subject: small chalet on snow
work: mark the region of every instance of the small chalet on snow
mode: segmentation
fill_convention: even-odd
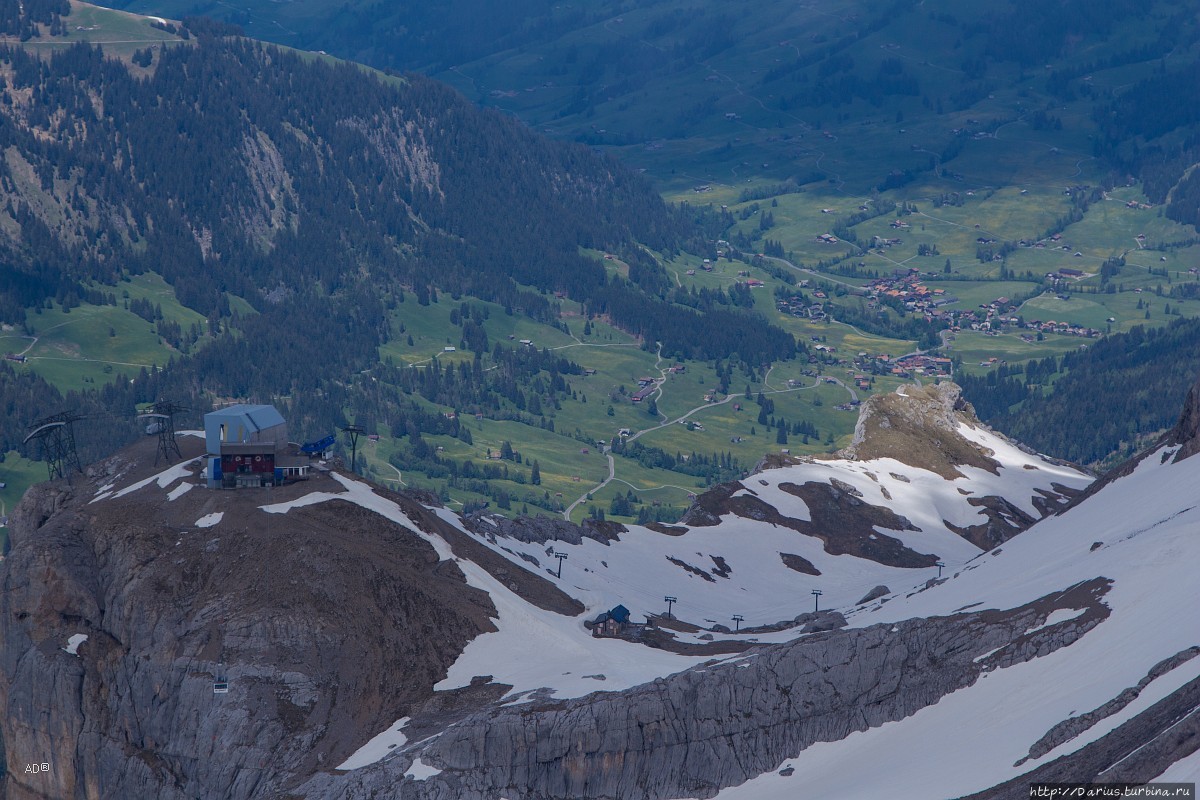
[[[608,611],[598,615],[593,622],[591,628],[593,637],[602,638],[637,638],[648,628],[652,627],[649,622],[645,623],[636,623],[631,620],[629,610],[623,605],[619,604]]]
[[[308,457],[292,452],[288,442],[286,421],[273,405],[236,404],[206,414],[204,418],[206,448],[208,463],[207,475],[209,488],[240,488],[278,485],[289,479],[306,478],[310,463]]]

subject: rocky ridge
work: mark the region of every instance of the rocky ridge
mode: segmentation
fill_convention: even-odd
[[[0,567],[0,730],[7,761],[6,798],[135,797],[262,797],[282,791],[294,777],[337,765],[359,746],[359,730],[381,728],[431,702],[433,687],[470,639],[492,629],[495,611],[487,594],[465,585],[457,565],[440,559],[419,535],[358,506],[337,500],[292,510],[286,517],[261,511],[263,501],[284,502],[323,484],[340,489],[328,476],[263,493],[187,491],[170,500],[145,489],[122,496],[99,497],[148,474],[153,450],[144,445],[88,468],[88,474],[33,487],[12,514],[13,551]],[[535,584],[542,580],[501,559],[496,565],[509,582]],[[433,707],[445,716],[467,691],[440,695]],[[429,527],[441,524],[436,516],[412,502],[415,518]],[[212,691],[219,675],[233,687],[227,696]],[[535,601],[551,606],[560,602],[547,587]],[[76,634],[87,638],[70,653],[68,639]],[[26,773],[25,766],[44,763],[50,770]],[[179,470],[179,486],[187,485],[191,470]],[[199,444],[186,442],[185,453],[194,456]]]
[[[834,467],[852,463],[891,463],[889,478],[910,484],[910,478],[893,470],[900,465],[934,474],[950,482],[962,481],[960,489],[976,520],[966,525],[943,519],[944,526],[982,550],[993,548],[1045,517],[1061,510],[1089,481],[1090,476],[1080,468],[1034,453],[980,423],[956,384],[943,382],[922,386],[907,385],[890,394],[873,396],[862,406],[851,444],[829,457],[795,458],[784,455],[764,461],[757,473],[770,473],[808,465]],[[786,525],[826,540],[829,553],[849,553],[885,564],[909,567],[926,567],[938,561],[937,554],[914,551],[883,533],[882,529],[911,530],[912,522],[891,510],[892,492],[885,488],[880,499],[870,500],[843,480],[812,471],[816,479],[796,480],[778,485],[803,500],[813,518],[801,521],[754,498],[754,480],[730,482],[699,496],[680,523],[693,526],[715,526],[727,514]],[[1025,470],[1062,467],[1070,482],[1048,478],[1032,488],[1029,508],[1022,508],[1021,497],[971,490],[969,475],[983,471],[1000,478],[1003,467],[995,451],[965,432],[978,431],[981,435],[1026,457]]]
[[[437,767],[441,774],[403,784],[403,797],[475,800],[498,797],[576,800],[711,797],[719,790],[775,768],[790,755],[818,741],[838,741],[853,732],[904,717],[977,680],[987,672],[1046,655],[1071,644],[1105,619],[1105,581],[1096,581],[1007,612],[986,611],[854,630],[815,634],[788,644],[758,649],[732,661],[690,670],[620,694],[602,693],[563,703],[542,703],[488,711],[463,720],[439,736],[396,757]],[[383,764],[343,777],[319,776],[304,788],[315,797],[366,798],[393,786],[398,770]],[[1056,608],[1086,608],[1081,617],[1038,629]]]
[[[855,589],[845,613],[800,614],[791,625],[752,624],[736,655],[702,656],[626,688],[589,673],[598,691],[557,697],[552,687],[509,696],[510,687],[490,674],[447,683],[468,648],[512,622],[512,602],[468,579],[479,568],[512,591],[522,608],[580,625],[593,574],[581,569],[566,581],[549,580],[546,566],[530,555],[556,540],[565,548],[594,548],[610,560],[628,537],[655,537],[678,551],[687,570],[704,568],[706,588],[744,576],[747,520],[842,548],[831,529],[865,505],[888,511],[874,522],[904,547],[921,521],[877,502],[884,487],[895,495],[928,480],[900,465],[886,482],[877,462],[813,482],[749,480],[699,498],[713,507],[718,524],[657,532],[459,519],[428,501],[373,488],[367,506],[330,473],[271,493],[199,490],[191,466],[154,474],[146,443],[88,469],[88,475],[35,487],[13,514],[14,552],[0,567],[0,742],[7,764],[3,796],[23,800],[104,796],[345,798],[405,797],[426,800],[712,797],[765,775],[805,777],[788,763],[810,748],[916,715],[1000,675],[1102,637],[1131,594],[1087,563],[1124,564],[1133,542],[1190,509],[1081,550],[1083,580],[1055,583],[1017,603],[982,602],[964,587],[1018,550],[1042,564],[1039,531],[954,567],[951,573],[894,593],[874,579]],[[1031,760],[1027,774],[976,796],[1017,797],[1023,781],[1152,776],[1196,748],[1198,678],[1165,692],[1159,686],[1194,667],[1195,650],[1176,645],[1151,659],[1111,693],[1054,718],[1021,745]],[[347,771],[336,768],[375,733],[396,725],[406,733],[374,763]],[[1177,438],[1130,469],[1180,469],[1174,459],[1196,432],[1181,422]],[[849,552],[814,565],[812,550],[797,548],[805,562],[776,566],[801,581],[819,580]],[[732,539],[728,559],[688,553],[693,537],[707,530]],[[935,613],[901,615],[893,610],[940,597],[965,597]],[[820,503],[797,487],[818,485],[839,510],[826,519]],[[716,624],[697,640],[732,647],[727,628]],[[863,530],[862,547],[891,547],[878,531]],[[1014,466],[998,439],[993,441],[1000,473]],[[507,666],[499,656],[477,663],[500,674]],[[214,695],[213,682],[228,675],[230,694]],[[23,766],[47,762],[50,770],[29,774]],[[1014,582],[1001,570],[998,586]]]

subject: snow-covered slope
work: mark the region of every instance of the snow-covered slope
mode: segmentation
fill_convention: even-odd
[[[955,569],[983,551],[968,533],[988,529],[1002,540],[1016,534],[1092,482],[1089,475],[1024,451],[977,423],[969,412],[953,412],[958,387],[930,387],[889,398],[889,411],[900,409],[921,420],[904,425],[906,433],[921,435],[938,424],[936,436],[951,444],[921,466],[892,457],[792,461],[707,492],[680,526],[630,527],[610,537],[583,538],[577,542],[522,540],[502,533],[510,528],[500,520],[481,520],[465,528],[482,541],[518,564],[534,566],[595,613],[623,604],[638,618],[666,612],[665,596],[675,597],[674,616],[705,628],[716,624],[734,628],[732,615],[741,615],[744,626],[772,625],[814,609],[813,589],[821,592],[820,607],[847,609],[878,585],[898,592]],[[462,528],[462,521],[446,510],[438,511],[447,522]],[[555,551],[568,555],[559,581]],[[888,433],[898,435],[902,426],[896,421]],[[781,636],[763,635],[758,641],[779,640]],[[878,412],[870,405],[863,416]]]
[[[535,607],[486,570],[454,555],[435,530],[422,533],[444,559],[455,560],[470,585],[488,592],[496,609],[495,630],[472,641],[437,688],[441,692],[471,685],[480,675],[510,686],[507,702],[549,697],[565,700],[599,690],[616,691],[684,670],[721,653],[713,649],[688,655],[685,648],[736,642],[743,646],[793,640],[802,626],[791,621],[813,609],[813,590],[821,591],[821,608],[849,611],[874,587],[885,585],[898,592],[912,591],[937,578],[941,569],[956,571],[983,552],[964,532],[999,525],[1015,533],[1089,484],[1090,476],[1023,451],[977,423],[969,413],[955,412],[943,388],[895,396],[888,410],[922,418],[905,432],[919,431],[936,417],[939,458],[923,467],[892,457],[790,461],[704,495],[684,525],[609,529],[605,535],[558,538],[518,535],[503,520],[483,518],[466,522],[444,508],[431,509],[445,523],[523,569],[531,569],[583,604],[586,611],[573,619]],[[583,623],[621,603],[639,620],[664,613],[666,596],[675,597],[674,616],[691,624],[673,633],[683,652],[668,652],[625,641],[592,638]],[[337,475],[346,492],[319,492],[263,509],[284,515],[293,508],[335,499],[356,503],[403,525],[415,523],[404,510],[363,483]],[[737,614],[750,632],[729,633]],[[567,556],[559,577],[557,552]]]
[[[1049,493],[1083,489],[1090,481],[1076,471],[1029,454],[983,428],[960,420],[955,427],[961,439],[981,447],[992,464],[955,464],[956,477],[887,457],[806,462],[763,471],[699,504],[711,522],[660,531],[638,528],[577,543],[530,543],[483,532],[477,538],[515,559],[536,560],[544,573],[554,550],[570,555],[560,585],[594,610],[620,600],[631,608],[657,605],[661,594],[679,595],[678,612],[721,622],[725,607],[755,623],[784,618],[806,605],[809,588],[824,588],[823,600],[843,611],[849,628],[826,636],[853,636],[856,630],[900,629],[914,620],[995,620],[1040,605],[1049,610],[973,660],[978,673],[915,712],[799,749],[759,776],[719,792],[721,798],[774,800],[799,796],[929,798],[1026,796],[1029,780],[1147,780],[1161,773],[1176,781],[1196,778],[1195,730],[1200,721],[1200,626],[1196,623],[1200,554],[1200,458],[1180,458],[1185,448],[1169,440],[1098,491],[986,553],[958,533],[980,522],[980,498],[1004,498],[1004,505],[988,501],[992,510],[1041,517]],[[873,533],[896,541],[880,554],[870,532],[854,532],[857,522],[813,531],[823,512],[815,505],[853,498],[852,514],[873,506]],[[464,675],[503,663],[503,650],[485,643],[503,639],[503,632],[483,635],[468,647]],[[947,565],[944,580],[927,581],[937,570],[899,566],[909,553],[934,555]],[[890,581],[895,593],[855,606],[863,587]],[[820,575],[799,573],[783,564],[782,551],[806,559]],[[418,755],[434,764],[462,747],[453,743]],[[798,630],[786,629],[754,637],[762,643],[797,639]],[[837,536],[848,532],[859,540],[853,547]],[[744,657],[733,657],[734,667],[752,663]],[[660,796],[686,797],[678,788]],[[709,661],[700,672],[730,658]],[[602,744],[592,759],[606,758]]]
[[[958,610],[1009,609],[1098,577],[1113,581],[1104,599],[1112,614],[1077,642],[1049,655],[985,674],[983,679],[902,720],[808,748],[779,766],[795,770],[790,778],[773,772],[721,793],[720,798],[791,799],[800,780],[813,797],[840,798],[883,796],[902,798],[959,797],[1008,781],[1092,743],[1199,677],[1200,628],[1196,606],[1200,591],[1200,497],[1200,457],[1174,463],[1175,446],[1143,459],[1138,467],[1066,513],[1043,521],[1023,535],[957,570],[941,585],[848,614],[851,627],[951,614]],[[1139,694],[1128,702],[1043,754],[1030,759],[1030,747],[1063,721],[1100,709],[1140,682]],[[1170,774],[1177,780],[1200,778],[1195,758]],[[1182,663],[1153,677],[1153,667],[1178,655]]]
[[[881,583],[897,591],[937,577],[939,560],[951,571],[983,551],[954,530],[988,524],[987,508],[975,503],[992,502],[1014,521],[1013,533],[1025,528],[1010,505],[1033,520],[1042,516],[1034,501],[1056,485],[1080,490],[1091,481],[1087,475],[1024,453],[985,429],[962,425],[961,434],[996,454],[996,472],[969,466],[960,467],[962,476],[952,479],[893,459],[809,461],[762,471],[741,482],[721,487],[697,501],[709,518],[691,515],[692,524],[655,529],[633,526],[606,543],[586,537],[577,545],[560,542],[524,542],[488,533],[486,524],[472,526],[479,536],[498,550],[552,574],[558,569],[552,552],[566,552],[561,587],[597,612],[622,603],[637,615],[664,613],[663,596],[676,596],[675,616],[706,627],[715,622],[732,627],[731,616],[740,613],[748,626],[775,623],[811,609],[813,588],[822,591],[822,608],[846,608]],[[447,521],[461,525],[453,514],[442,512]]]
[[[615,690],[689,667],[703,657],[678,655],[623,641],[592,639],[583,622],[621,603],[640,621],[666,612],[665,596],[676,597],[672,615],[700,629],[675,632],[678,643],[700,645],[706,642],[768,643],[786,641],[797,634],[791,621],[816,607],[813,590],[821,591],[820,609],[850,609],[877,585],[905,591],[958,568],[982,551],[960,532],[992,523],[991,513],[1017,531],[1092,480],[1088,475],[1023,451],[977,423],[970,413],[954,410],[958,387],[908,388],[908,392],[893,396],[885,410],[870,405],[863,414],[906,414],[907,421],[890,423],[890,434],[920,435],[934,428],[942,444],[934,463],[921,467],[894,458],[806,460],[764,470],[740,483],[727,484],[701,497],[690,524],[652,528],[633,526],[606,537],[524,541],[502,532],[509,529],[499,518],[465,522],[446,508],[431,509],[444,521],[523,569],[532,569],[583,604],[587,611],[572,620],[534,607],[482,568],[456,558],[469,583],[488,592],[497,608],[496,630],[473,641],[437,689],[462,687],[481,674],[512,686],[512,696],[543,689],[561,699],[600,689]],[[280,513],[315,502],[339,499],[356,503],[403,524],[413,523],[396,504],[377,495],[365,484],[338,475],[346,493],[321,492],[263,510]],[[448,559],[449,549],[433,531],[424,535]],[[735,628],[734,614],[750,632],[734,635],[715,627]],[[555,552],[567,555],[560,578]],[[534,661],[527,659],[531,645],[544,655]],[[754,631],[755,626],[773,626],[776,630]]]
[[[1178,458],[1195,449],[1175,435],[1090,496],[1002,545],[958,564],[943,579],[845,610],[847,629],[807,636],[786,632],[788,641],[703,665],[618,695],[597,695],[515,711],[492,710],[402,755],[401,764],[415,758],[442,770],[422,798],[448,791],[473,799],[498,790],[515,797],[712,797],[761,800],[792,798],[1027,798],[1030,782],[1195,780],[1200,729],[1200,636],[1195,605],[1200,589],[1200,500],[1200,458]],[[890,462],[865,465],[839,463],[786,468],[831,471],[864,494],[885,485],[866,475],[867,470],[900,469]],[[948,498],[929,480],[930,503],[903,507],[917,523],[946,517]],[[719,525],[690,531],[677,539],[731,530],[749,542],[765,529],[733,528],[741,519],[722,519]],[[1027,462],[979,430],[967,433],[1024,473]],[[776,478],[758,492],[773,502],[790,502],[796,519],[806,518]],[[388,773],[365,773],[346,796],[359,797]],[[527,740],[499,746],[497,742],[515,734]]]

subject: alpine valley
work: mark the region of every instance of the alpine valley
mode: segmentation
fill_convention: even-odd
[[[122,11],[69,0],[0,0],[0,800],[124,799],[705,800],[1028,798],[1032,783],[1195,782],[1200,776],[1200,642],[1196,619],[1200,465],[1200,18],[1188,0],[768,1],[726,9],[708,0],[396,4],[318,0],[126,0]]]

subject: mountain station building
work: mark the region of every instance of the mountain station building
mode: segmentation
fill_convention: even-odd
[[[204,416],[208,487],[213,488],[242,488],[278,485],[289,479],[307,478],[310,463],[307,457],[292,453],[288,441],[286,421],[273,405],[236,404],[209,413]]]

